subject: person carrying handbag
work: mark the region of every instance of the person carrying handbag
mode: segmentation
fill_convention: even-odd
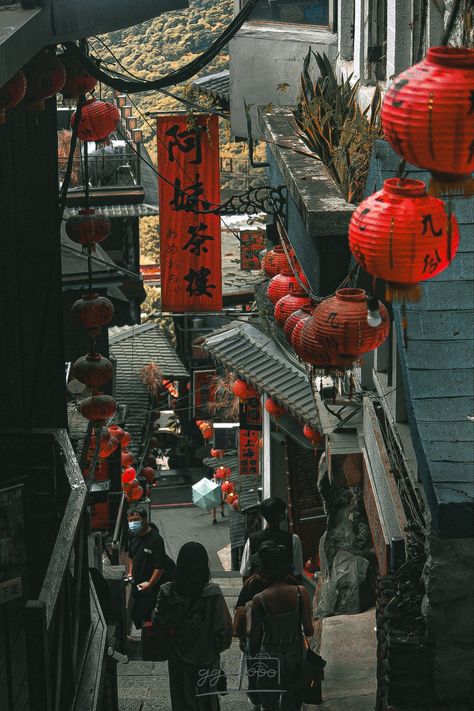
[[[218,694],[224,691],[224,675],[220,666],[220,654],[232,644],[232,621],[220,587],[210,581],[209,561],[206,549],[199,542],[190,542],[183,545],[177,559],[174,581],[161,586],[152,625],[168,633],[168,665],[171,702],[173,711],[216,711],[220,708]]]

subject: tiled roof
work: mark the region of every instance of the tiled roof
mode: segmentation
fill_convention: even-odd
[[[229,76],[229,70],[224,70],[224,71],[206,76],[196,79],[192,82],[192,87],[200,93],[225,102],[228,103],[230,99],[229,85],[230,81]]]
[[[122,204],[98,206],[94,208],[97,214],[100,214],[110,218],[142,217],[158,215],[158,207],[144,203],[139,203],[137,204]],[[77,215],[81,208],[67,207],[64,212],[64,219]]]
[[[153,323],[149,323],[136,326],[109,329],[109,338],[110,352],[117,361],[116,384],[115,394],[117,402],[127,404],[126,421],[125,425],[132,437],[131,451],[138,454],[141,450],[142,441],[146,431],[151,400],[148,391],[141,381],[140,372],[144,366],[153,361],[162,368],[164,377],[175,379],[188,377],[188,373],[171,344],[158,325]]]
[[[230,326],[215,332],[206,338],[202,346],[216,359],[238,373],[286,407],[293,416],[305,423],[319,425],[311,389],[306,373],[297,361],[290,361],[290,356],[271,338],[249,323],[243,322],[233,322]]]
[[[422,284],[422,299],[417,303],[407,304],[407,349],[403,347],[400,308],[394,304],[394,313],[398,331],[397,341],[406,388],[407,412],[419,468],[433,519],[433,525],[442,535],[474,537],[474,423],[471,418],[474,414],[474,247],[474,198],[451,198],[451,205],[460,225],[461,241],[458,253],[449,268],[436,277]],[[399,159],[385,142],[377,142],[367,183],[370,192],[381,187],[383,180],[396,175]],[[410,166],[410,177],[429,181],[429,174]]]

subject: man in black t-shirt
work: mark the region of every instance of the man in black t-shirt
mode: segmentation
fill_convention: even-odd
[[[132,583],[132,594],[133,600],[132,619],[137,629],[141,629],[143,622],[150,620],[157,598],[159,590],[161,584],[172,579],[174,568],[174,562],[167,556],[163,539],[154,524],[149,524],[146,509],[142,507],[135,507],[128,513],[128,526],[130,535],[129,548],[128,580]]]

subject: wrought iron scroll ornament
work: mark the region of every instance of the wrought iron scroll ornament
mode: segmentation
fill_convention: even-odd
[[[252,187],[247,191],[238,195],[234,195],[225,202],[219,205],[211,205],[193,194],[188,194],[186,199],[179,200],[178,205],[174,204],[176,209],[197,214],[238,215],[255,215],[259,213],[266,213],[270,215],[278,216],[285,222],[287,198],[287,189],[285,185],[276,187],[266,186]]]

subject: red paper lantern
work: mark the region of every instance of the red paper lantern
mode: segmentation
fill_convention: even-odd
[[[44,99],[51,98],[61,91],[66,79],[66,72],[64,66],[60,60],[56,55],[45,52],[41,52],[28,63],[24,69],[27,82],[26,99],[28,103],[27,107],[29,110],[44,111]]]
[[[306,362],[310,362],[310,356],[305,350],[302,343],[301,338],[303,330],[305,324],[309,323],[311,319],[311,315],[308,315],[304,318],[303,318],[297,322],[293,329],[291,337],[291,344],[296,353],[300,359]]]
[[[286,320],[284,326],[284,332],[287,339],[290,344],[291,342],[292,336],[294,329],[299,322],[310,315],[311,315],[315,307],[314,303],[310,300],[309,303],[305,304],[301,307],[291,313]]]
[[[227,480],[222,483],[221,488],[222,493],[224,496],[235,492],[235,488],[233,483],[231,481]]]
[[[265,410],[276,419],[279,419],[286,411],[285,407],[279,405],[276,401],[269,397],[265,402]]]
[[[403,298],[416,297],[416,286],[418,282],[432,278],[448,267],[457,252],[459,244],[459,231],[457,221],[453,214],[449,220],[443,201],[427,195],[424,181],[393,178],[384,181],[384,188],[363,201],[354,212],[349,227],[349,242],[352,253],[364,270],[388,283],[388,297],[397,296]]]
[[[113,375],[113,367],[111,362],[106,358],[97,353],[88,353],[87,355],[80,358],[73,364],[73,371],[74,377],[82,383],[94,389],[99,387],[111,380]]]
[[[203,429],[201,431],[203,438],[207,441],[211,440],[213,436],[213,429],[210,425],[210,427]]]
[[[387,338],[390,325],[387,310],[383,304],[379,303],[380,324],[374,327],[368,324],[368,311],[365,292],[361,289],[346,288],[338,290],[335,296],[329,298],[320,303],[302,330],[300,340],[304,352],[310,355],[309,362],[322,368],[346,368],[363,355],[381,345]]]
[[[308,424],[304,424],[303,433],[306,438],[314,445],[318,444],[322,441],[322,437],[320,433]]]
[[[124,431],[124,433],[122,437],[121,444],[122,448],[125,448],[130,444],[131,440],[131,436],[128,431]]]
[[[126,467],[122,473],[121,478],[122,483],[126,484],[130,484],[134,481],[136,480],[136,470],[132,467]]]
[[[97,393],[80,401],[78,405],[79,410],[84,417],[94,423],[104,423],[108,418],[112,417],[116,410],[116,403],[113,397],[101,393]]]
[[[65,227],[67,235],[73,242],[87,246],[94,245],[103,241],[111,234],[112,226],[110,220],[99,214],[97,214],[93,208],[84,209],[79,210],[78,214],[70,217],[66,220]]]
[[[214,473],[214,477],[217,479],[224,479],[228,478],[231,474],[232,473],[230,467],[222,466],[221,466],[216,469]]]
[[[127,497],[130,501],[135,502],[139,501],[143,496],[144,494],[143,488],[137,483],[137,485],[131,487],[127,493]]]
[[[115,437],[117,441],[121,444],[125,433],[123,429],[117,425],[113,424],[114,425],[110,425],[108,429],[111,435]]]
[[[92,292],[85,295],[74,303],[71,309],[72,316],[85,328],[94,330],[106,325],[111,321],[114,313],[114,308],[112,302],[107,298],[99,295],[96,293]]]
[[[121,466],[125,468],[130,467],[135,463],[135,458],[133,454],[127,450],[122,450],[121,457]]]
[[[237,379],[232,386],[232,390],[233,394],[241,400],[246,400],[258,397],[258,392],[251,386],[241,379]]]
[[[288,261],[281,245],[277,245],[263,256],[261,266],[266,276],[272,278],[284,270],[284,269],[288,269]]]
[[[66,51],[60,58],[66,70],[66,79],[61,92],[65,99],[75,99],[92,91],[97,84],[97,80],[91,75],[87,71],[76,57],[70,52]]]
[[[77,134],[80,139],[84,141],[94,141],[98,142],[107,139],[116,128],[120,115],[119,111],[115,105],[109,102],[105,102],[94,98],[85,102],[82,108],[80,123]],[[76,117],[76,111],[71,115],[71,127],[74,128]]]
[[[296,278],[290,270],[287,268],[272,278],[268,286],[267,295],[274,305],[283,297],[293,292],[300,292],[301,288]]]
[[[431,171],[437,184],[433,193],[461,190],[472,195],[473,187],[472,175],[473,165],[473,101],[472,94],[474,82],[474,50],[461,47],[445,47],[431,47],[424,59],[401,74],[395,79],[385,94],[381,117],[385,136],[397,153],[409,162]]]
[[[149,484],[153,483],[153,482],[155,478],[155,471],[153,467],[147,466],[142,469],[142,473],[146,480]]]
[[[284,327],[288,318],[296,311],[302,308],[302,307],[311,305],[311,300],[309,296],[300,289],[300,290],[288,294],[280,299],[275,306],[274,315],[276,321],[282,328]]]
[[[234,501],[239,498],[235,492],[231,491],[226,497],[225,499],[226,503],[230,506],[233,506]]]
[[[225,450],[211,449],[211,453],[210,451],[211,456],[217,458],[221,458],[224,456],[225,452]]]
[[[6,120],[6,110],[11,109],[18,105],[25,96],[27,87],[26,77],[23,71],[19,71],[7,82],[0,89],[0,125],[4,124]]]

